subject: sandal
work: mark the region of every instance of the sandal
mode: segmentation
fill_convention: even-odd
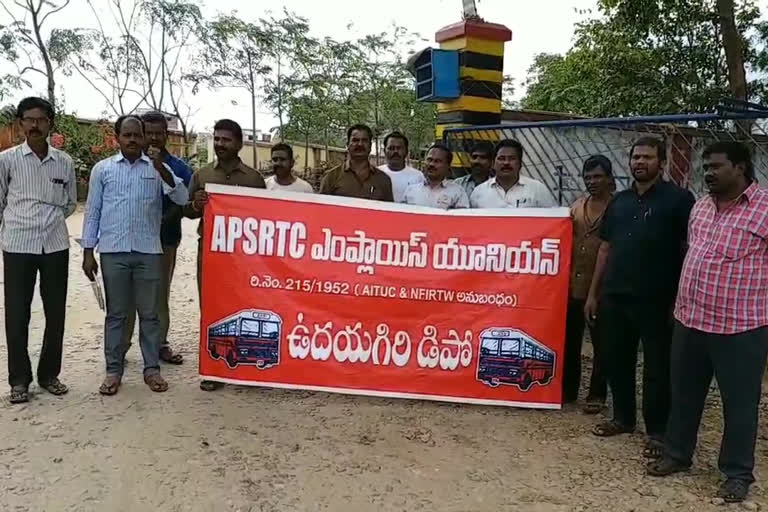
[[[144,377],[144,381],[149,387],[153,392],[159,393],[167,391],[169,387],[168,384],[162,377],[159,373],[153,373]]]
[[[645,458],[652,459],[658,459],[663,456],[664,448],[663,442],[659,440],[651,438],[647,440],[644,448],[642,453]]]
[[[727,479],[721,486],[717,493],[717,497],[721,498],[727,503],[739,503],[744,501],[748,494],[750,484],[744,480],[732,479]]]
[[[54,378],[46,382],[38,382],[39,386],[47,391],[53,395],[58,396],[64,395],[69,391],[67,386],[60,382],[58,378]]]
[[[662,456],[662,457],[647,464],[646,469],[648,475],[656,477],[665,477],[676,473],[688,471],[690,467],[679,462],[669,457]]]
[[[159,355],[160,359],[164,362],[175,365],[179,365],[183,364],[183,355],[176,353],[175,354],[168,344],[161,347]]]
[[[28,386],[24,385],[19,385],[15,386],[12,386],[9,399],[10,403],[15,404],[25,403],[29,401],[29,395]]]
[[[200,382],[200,389],[204,391],[214,391],[223,387],[224,383],[213,381],[204,380]]]
[[[632,433],[634,429],[621,424],[615,421],[610,421],[608,422],[600,423],[593,428],[592,432],[595,436],[602,437],[611,437],[622,434]]]
[[[110,396],[117,394],[121,384],[121,376],[107,376],[104,380],[99,389],[99,393],[103,395]]]

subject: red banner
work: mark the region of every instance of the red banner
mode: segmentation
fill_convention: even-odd
[[[336,197],[208,185],[210,201],[205,210],[204,227],[200,375],[206,379],[238,384],[459,402],[550,408],[560,408],[562,364],[571,244],[571,226],[567,208],[447,211]]]

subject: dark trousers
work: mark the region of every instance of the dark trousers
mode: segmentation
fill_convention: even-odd
[[[685,465],[690,465],[697,440],[697,434],[705,402],[713,375],[717,381],[723,403],[724,429],[719,458],[719,468],[729,478],[753,482],[754,453],[758,424],[758,408],[761,396],[762,380],[768,354],[768,327],[731,335],[716,335],[688,328],[676,322],[671,355],[671,412],[665,438],[665,454]]]
[[[37,369],[37,379],[39,383],[45,383],[59,376],[61,370],[62,348],[64,331],[68,275],[69,250],[46,254],[27,254],[3,252],[4,276],[5,324],[7,346],[9,385],[14,386],[28,386],[33,380],[30,358],[28,352],[28,339],[31,303],[33,298],[38,272],[40,273],[40,291],[45,317],[45,327],[41,352]]]
[[[669,389],[670,351],[672,328],[671,311],[667,304],[658,305],[652,301],[618,297],[602,297],[598,315],[602,342],[605,346],[606,369],[613,397],[613,407],[614,421],[631,428],[636,427],[636,371],[639,341],[643,342],[643,374],[642,379],[643,413],[647,435],[660,440],[664,435],[669,412]]]
[[[571,298],[568,305],[566,325],[563,384],[563,401],[570,402],[577,400],[581,381],[581,367],[582,345],[585,326],[584,309],[585,301]],[[589,330],[593,348],[593,368],[588,391],[587,400],[604,402],[607,395],[607,378],[604,373],[604,365],[603,346],[601,342],[599,329],[590,326]]]

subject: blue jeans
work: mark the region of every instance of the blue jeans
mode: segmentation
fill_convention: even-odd
[[[159,373],[159,351],[164,340],[158,313],[159,295],[162,273],[162,254],[130,253],[113,253],[101,254],[101,268],[104,285],[107,312],[105,322],[104,346],[106,363],[106,375],[111,376],[122,376],[123,372],[125,348],[123,344],[124,331],[128,326],[128,318],[137,312],[139,317],[139,341],[144,363],[144,376]]]

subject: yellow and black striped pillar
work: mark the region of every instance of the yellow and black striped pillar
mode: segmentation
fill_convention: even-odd
[[[505,26],[476,19],[469,19],[446,27],[438,31],[435,37],[442,50],[459,50],[460,80],[461,95],[458,99],[437,104],[437,115],[436,138],[441,139],[445,129],[450,128],[485,125],[496,125],[501,123],[504,44],[512,38],[512,32]],[[467,167],[469,163],[465,152],[458,151],[454,158],[454,167]]]

